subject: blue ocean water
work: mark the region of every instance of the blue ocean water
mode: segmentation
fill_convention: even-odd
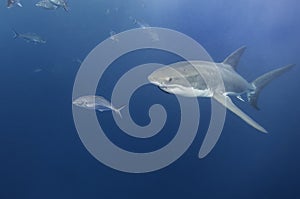
[[[4,2],[0,9],[0,53],[1,62],[0,73],[1,100],[0,189],[0,198],[172,198],[300,198],[300,172],[300,147],[299,100],[300,49],[299,45],[300,25],[299,2],[295,0],[251,0],[239,1],[155,0],[150,1],[132,0],[124,1],[120,0],[102,1],[93,0],[68,2],[70,9],[69,14],[62,9],[50,11],[35,7],[36,0],[23,0],[23,8],[15,7],[7,10]],[[79,60],[83,60],[94,47],[110,36],[110,31],[121,32],[138,26],[132,19],[143,21],[151,26],[169,28],[183,33],[193,38],[206,48],[215,61],[221,61],[229,54],[244,44],[248,47],[239,64],[238,72],[250,81],[270,70],[289,64],[295,63],[296,67],[273,82],[262,92],[259,102],[260,111],[255,110],[247,104],[234,100],[238,106],[266,128],[270,133],[266,135],[257,131],[233,114],[228,112],[222,135],[214,150],[204,159],[199,159],[197,155],[210,119],[210,104],[208,99],[199,99],[201,111],[201,124],[196,138],[186,153],[178,160],[169,166],[158,171],[142,174],[131,174],[114,170],[100,163],[86,150],[79,137],[75,128],[72,115],[72,90],[76,74],[80,66]],[[130,104],[131,114],[138,125],[145,125],[149,123],[148,110],[153,103],[162,103],[168,112],[168,122],[162,133],[148,140],[136,140],[119,132],[109,112],[97,115],[104,123],[104,128],[118,133],[112,134],[108,133],[108,137],[122,147],[138,152],[151,151],[163,146],[173,138],[179,121],[178,104],[174,96],[162,92],[154,86],[148,85],[135,92]],[[115,83],[123,73],[137,65],[152,62],[169,64],[179,60],[177,56],[154,50],[134,52],[113,62],[102,81],[104,86],[98,92],[109,99]],[[35,32],[47,40],[46,44],[39,45],[13,39],[12,29],[21,32]]]

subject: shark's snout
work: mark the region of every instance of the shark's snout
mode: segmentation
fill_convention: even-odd
[[[75,100],[71,103],[74,105],[78,105],[78,101]]]
[[[83,104],[83,102],[79,99],[75,99],[77,100],[72,101],[72,104],[76,106],[82,106]]]
[[[152,72],[148,77],[148,79],[150,82],[154,81],[153,74]]]
[[[153,73],[149,75],[148,78],[149,82],[155,85],[159,85],[159,83],[157,79],[157,77],[156,79]]]

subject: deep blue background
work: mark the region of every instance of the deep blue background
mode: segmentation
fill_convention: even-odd
[[[153,0],[149,1],[125,0],[98,1],[94,0],[76,1],[69,1],[70,14],[63,10],[49,11],[36,8],[33,0],[23,1],[24,8],[6,9],[4,0],[0,9],[0,89],[1,93],[0,174],[0,198],[41,198],[45,199],[64,198],[201,198],[300,198],[300,125],[299,121],[300,59],[299,53],[300,17],[298,0],[231,0],[227,1],[215,0],[206,1],[192,0]],[[291,63],[298,64],[294,69],[270,84],[262,93],[259,104],[262,110],[258,112],[246,104],[235,102],[244,110],[266,128],[270,133],[266,135],[258,132],[233,114],[228,113],[223,133],[214,150],[204,159],[198,159],[197,155],[209,120],[209,100],[200,99],[202,120],[197,138],[187,152],[175,163],[159,171],[146,174],[130,174],[118,172],[101,164],[90,155],[80,141],[73,123],[71,100],[72,88],[76,73],[80,65],[75,60],[84,58],[95,46],[108,37],[111,30],[119,32],[135,27],[132,17],[154,26],[169,28],[185,33],[201,43],[216,61],[221,61],[230,53],[242,45],[247,45],[248,49],[242,58],[238,71],[249,81],[270,70]],[[172,139],[178,120],[178,107],[174,96],[163,93],[151,85],[141,89],[134,95],[130,106],[137,124],[145,125],[150,121],[146,115],[150,104],[161,102],[170,112],[168,126],[164,129],[164,133],[142,144],[129,139],[120,133],[117,137],[110,137],[121,146],[141,151],[162,146]],[[108,73],[116,78],[107,78],[106,86],[100,94],[109,98],[115,81],[123,72],[139,64],[155,61],[163,63],[173,63],[177,57],[156,51],[140,52],[120,58]],[[12,29],[22,32],[35,32],[48,40],[46,45],[36,45],[13,39]],[[111,129],[115,127],[109,112],[99,116],[111,123]],[[37,69],[43,69],[39,72],[33,72]]]

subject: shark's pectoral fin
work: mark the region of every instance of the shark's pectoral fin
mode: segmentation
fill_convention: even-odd
[[[260,125],[251,118],[246,114],[239,109],[236,105],[234,105],[230,98],[221,94],[214,94],[213,98],[217,101],[223,105],[231,111],[241,118],[250,125],[257,129],[258,130],[262,132],[267,133],[267,131]]]

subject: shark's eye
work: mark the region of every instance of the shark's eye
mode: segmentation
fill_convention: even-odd
[[[170,78],[169,76],[166,80],[169,82],[173,81],[172,80],[171,76]]]

